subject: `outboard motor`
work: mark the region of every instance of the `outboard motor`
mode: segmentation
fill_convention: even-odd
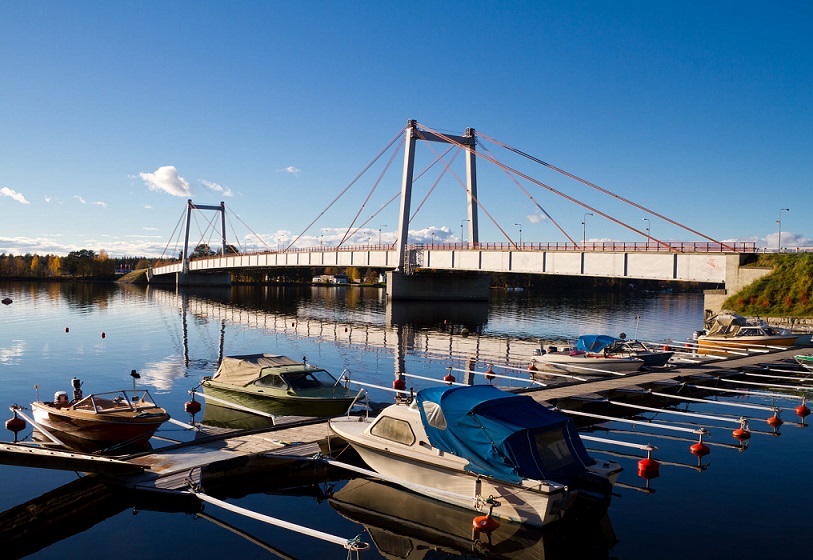
[[[78,378],[74,377],[71,382],[73,389],[73,400],[78,401],[83,398],[83,394],[81,388],[82,383]]]

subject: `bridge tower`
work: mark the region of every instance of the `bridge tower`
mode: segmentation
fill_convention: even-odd
[[[221,233],[222,249],[221,254],[225,255],[227,250],[225,220],[225,205],[222,200],[219,206],[193,204],[192,199],[188,199],[187,204],[186,223],[186,227],[182,261],[183,265],[183,274],[189,274],[189,253],[188,248],[191,220],[191,213],[193,209],[208,210],[219,211],[221,216]]]
[[[417,140],[454,144],[466,146],[467,201],[468,213],[467,217],[469,242],[476,245],[479,241],[477,202],[476,157],[475,151],[476,145],[475,129],[468,128],[464,136],[448,135],[441,136],[424,130],[419,130],[415,120],[409,120],[406,129],[405,151],[398,233],[396,271],[409,274],[412,268],[406,252],[411,202],[411,194],[414,171],[415,148]]]

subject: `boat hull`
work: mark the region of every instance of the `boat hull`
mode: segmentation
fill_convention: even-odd
[[[708,335],[703,335],[697,338],[698,349],[698,353],[703,354],[725,354],[731,351],[746,351],[750,348],[759,348],[778,347],[787,348],[795,345],[799,335],[755,336],[746,336],[732,337]]]
[[[219,399],[213,402],[219,406],[241,410],[242,407],[277,416],[291,416],[328,417],[339,416],[345,413],[354,401],[354,397],[321,397],[307,396],[299,397],[290,395],[280,396],[267,392],[261,394],[230,386],[226,387],[210,380],[203,382],[204,394]]]
[[[332,431],[352,446],[366,464],[374,471],[393,480],[397,480],[399,485],[433,499],[481,514],[487,514],[491,507],[482,500],[477,500],[476,495],[485,498],[492,496],[498,497],[499,506],[493,508],[492,516],[499,519],[541,527],[560,519],[575,499],[575,494],[569,494],[564,486],[555,483],[539,482],[535,484],[512,484],[476,475],[464,470],[467,461],[441,452],[432,454],[432,461],[424,460],[414,454],[397,454],[391,447],[366,445],[359,436],[368,423],[353,417],[331,419],[330,426]]]
[[[577,375],[610,376],[616,374],[625,374],[637,371],[645,364],[642,359],[627,357],[593,357],[589,356],[551,353],[533,358],[533,366],[538,371],[552,373],[567,373]]]
[[[124,414],[117,413],[101,414],[88,411],[54,407],[48,403],[34,402],[32,408],[34,419],[37,423],[68,445],[81,450],[95,450],[121,446],[129,448],[145,447],[162,423],[169,419],[169,415],[164,411],[150,413]]]

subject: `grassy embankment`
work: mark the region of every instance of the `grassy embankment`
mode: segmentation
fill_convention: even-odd
[[[813,254],[805,253],[803,254],[769,254],[759,255],[758,259],[751,266],[772,267],[772,273],[755,281],[739,292],[728,298],[723,304],[724,308],[746,316],[813,318]]]

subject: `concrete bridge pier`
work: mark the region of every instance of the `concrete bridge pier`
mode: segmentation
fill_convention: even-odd
[[[490,276],[486,274],[472,274],[462,273],[448,274],[424,273],[406,274],[396,271],[389,271],[387,275],[387,297],[391,300],[434,300],[457,301],[487,301],[489,297],[490,281]]]
[[[769,267],[742,267],[743,263],[750,255],[738,253],[736,254],[726,254],[725,259],[725,289],[704,290],[704,309],[707,315],[719,313],[722,309],[724,301],[758,279],[770,274],[773,270]]]

